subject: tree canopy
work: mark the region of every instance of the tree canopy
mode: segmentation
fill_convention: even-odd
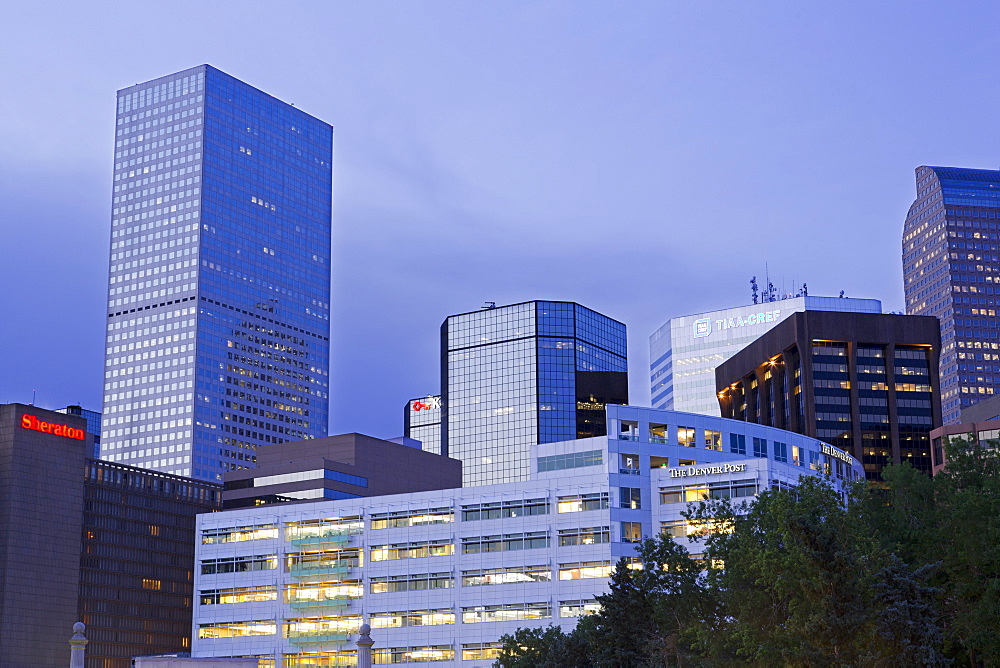
[[[690,504],[684,517],[705,531],[694,537],[702,552],[695,558],[668,534],[645,539],[638,545],[636,561],[620,560],[612,574],[608,593],[598,597],[600,612],[581,619],[568,634],[558,627],[524,629],[505,637],[495,667],[545,666],[555,668],[756,665],[811,666],[1000,665],[1000,458],[997,449],[953,441],[947,448],[948,466],[933,479],[906,464],[886,468],[880,486],[860,482],[846,496],[822,478],[803,476],[796,488],[764,490],[752,503],[715,499]]]

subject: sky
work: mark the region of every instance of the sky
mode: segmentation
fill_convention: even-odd
[[[360,432],[385,438],[401,435],[404,402],[439,390],[439,326],[445,317],[495,302],[499,305],[537,299],[576,301],[628,325],[631,404],[649,404],[648,336],[671,317],[750,303],[749,278],[767,276],[785,292],[807,282],[810,294],[878,298],[886,311],[903,310],[899,235],[914,194],[914,169],[922,164],[998,169],[1000,4],[978,2],[624,2],[436,1],[373,2],[49,2],[43,0],[6,6],[0,62],[0,401],[101,409],[116,90],[206,62],[335,126],[331,343],[331,433]]]

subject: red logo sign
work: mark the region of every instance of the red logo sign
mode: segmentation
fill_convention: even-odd
[[[413,411],[440,409],[441,405],[440,397],[432,396],[422,400],[415,400],[410,403]]]
[[[22,428],[33,430],[79,440],[85,440],[85,435],[83,430],[65,425],[45,422],[32,415],[23,415],[21,421]]]

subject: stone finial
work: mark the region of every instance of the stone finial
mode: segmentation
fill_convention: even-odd
[[[370,636],[371,628],[369,624],[365,623],[359,627],[359,637],[356,644],[358,648],[357,659],[357,668],[371,668],[372,664],[372,649],[374,642]]]
[[[85,648],[89,641],[84,634],[86,627],[84,623],[80,622],[76,622],[73,626],[73,634],[69,642],[71,646],[70,668],[85,668]]]

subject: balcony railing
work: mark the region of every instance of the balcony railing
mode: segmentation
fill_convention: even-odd
[[[324,608],[342,608],[348,606],[352,598],[345,596],[322,599],[301,599],[291,598],[289,601],[289,607],[298,610],[308,610]]]
[[[344,561],[332,561],[333,562],[302,563],[292,564],[289,569],[290,575],[294,578],[299,578],[336,575],[339,576],[348,574],[354,565],[350,562]]]
[[[323,534],[307,536],[290,540],[290,544],[294,546],[319,545],[326,545],[339,546],[346,545],[350,539],[350,535],[346,530],[329,531]]]
[[[350,634],[333,632],[326,630],[319,631],[299,632],[294,632],[290,631],[288,637],[290,643],[297,644],[343,644],[347,642],[350,637]]]

